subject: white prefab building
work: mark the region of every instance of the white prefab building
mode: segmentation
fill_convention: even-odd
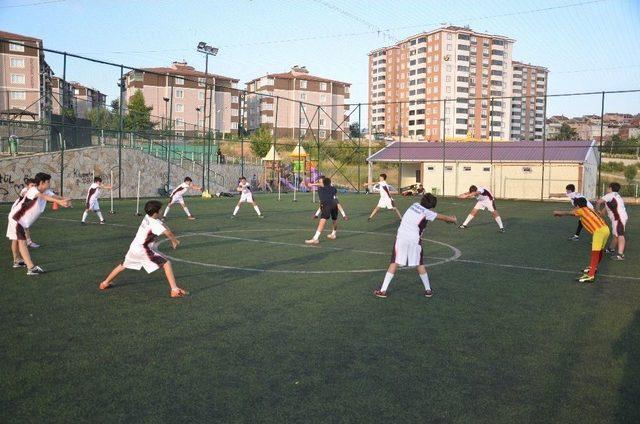
[[[482,186],[491,189],[496,197],[518,199],[548,199],[550,193],[561,193],[565,191],[565,186],[570,183],[575,184],[576,189],[590,198],[595,198],[598,173],[599,153],[594,141],[520,141],[496,143],[492,145],[488,143],[445,143],[405,142],[395,142],[367,158],[370,163],[401,163],[401,183],[403,187],[418,183],[422,183],[426,190],[442,195],[453,196],[467,191],[470,185]]]

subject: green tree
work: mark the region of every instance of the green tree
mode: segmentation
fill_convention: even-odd
[[[349,129],[350,137],[355,138],[361,137],[360,136],[360,124],[357,122],[353,122],[355,123],[350,124]]]
[[[560,140],[573,140],[577,137],[577,133],[574,128],[572,128],[569,124],[565,123],[562,123],[560,129],[558,136],[559,141]]]
[[[637,166],[635,165],[629,165],[624,168],[624,174],[625,178],[630,185],[634,180],[637,174],[638,170]]]
[[[127,107],[127,112],[124,118],[125,131],[145,131],[153,129],[155,125],[151,120],[151,112],[153,108],[145,104],[143,93],[138,89],[131,97]]]
[[[262,158],[268,153],[272,143],[272,137],[268,126],[263,125],[251,135],[250,140],[250,147],[252,152],[258,157]]]
[[[86,113],[86,118],[90,120],[92,128],[97,129],[111,129],[113,124],[114,116],[112,112],[105,108],[101,107],[99,108],[93,108],[89,109]]]

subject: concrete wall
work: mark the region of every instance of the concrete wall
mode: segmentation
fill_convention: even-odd
[[[158,196],[158,189],[164,186],[167,178],[167,163],[139,150],[125,149],[122,154],[122,185],[118,181],[118,153],[116,148],[105,146],[66,150],[64,154],[64,195],[76,199],[83,199],[94,175],[101,176],[105,183],[109,183],[111,170],[113,171],[115,187],[120,186],[122,197],[136,197],[138,170],[141,170],[141,196],[146,197]],[[60,167],[61,159],[61,152],[54,152],[15,157],[0,158],[0,202],[14,201],[24,184],[24,179],[38,172],[45,172],[52,175],[52,188],[60,193],[61,183]],[[235,187],[240,173],[240,165],[215,165],[211,166],[211,192],[226,190]],[[195,167],[195,173],[188,167],[182,168],[172,164],[171,169],[171,184],[174,188],[187,176],[191,177],[196,184],[201,184],[202,168]],[[245,172],[249,177],[254,174],[262,175],[262,167],[258,166],[245,165]],[[118,190],[113,192],[117,198]],[[109,193],[105,192],[103,196],[107,197]]]
[[[470,185],[482,186],[490,189],[497,198],[532,199],[549,198],[549,193],[561,193],[565,191],[565,186],[570,183],[576,184],[577,188],[589,197],[595,197],[595,178],[597,178],[597,165],[588,161],[584,165],[577,163],[545,163],[544,170],[544,183],[542,178],[543,169],[540,163],[529,164],[525,163],[494,163],[492,168],[490,163],[467,162],[445,162],[444,181],[444,196],[454,196],[467,191]],[[443,194],[442,186],[443,182],[443,166],[441,162],[422,163],[422,182],[427,192],[436,189],[438,194]],[[404,164],[402,184],[407,185],[415,182],[415,174],[416,164]]]

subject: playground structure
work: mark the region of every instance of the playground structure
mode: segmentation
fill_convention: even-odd
[[[283,158],[276,150],[273,144],[269,151],[262,159],[264,170],[260,183],[260,186],[264,191],[293,192],[295,201],[295,194],[300,191],[303,192],[314,191],[316,189],[310,185],[318,180],[318,173],[316,164],[309,159],[309,156],[302,145],[298,144],[286,157],[288,159],[287,163],[283,163]]]

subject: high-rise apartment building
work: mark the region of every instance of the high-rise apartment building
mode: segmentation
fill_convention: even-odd
[[[547,91],[548,68],[513,61],[513,79],[511,121],[511,140],[539,140],[543,138],[543,133],[545,114],[545,98]]]
[[[140,90],[143,94],[146,105],[152,107],[152,121],[158,123],[160,127],[166,127],[169,119],[173,120],[173,127],[178,135],[183,135],[187,133],[202,132],[209,124],[209,116],[211,116],[211,132],[232,133],[237,132],[239,121],[239,95],[236,87],[239,80],[234,78],[208,73],[205,80],[205,73],[197,70],[185,62],[174,62],[171,67],[144,68],[139,71],[130,71],[125,76],[126,98],[127,102],[136,91]],[[207,117],[204,116],[205,108],[205,87],[208,83],[206,98],[207,103],[206,108]],[[211,84],[215,86],[212,101],[210,88]]]
[[[330,137],[336,139],[344,139],[349,130],[349,119],[345,114],[348,110],[348,106],[343,105],[348,101],[350,84],[348,83],[311,75],[305,67],[294,66],[289,72],[264,75],[247,83],[246,108],[247,130],[252,131],[263,125],[273,128],[277,125],[278,130],[277,135],[283,137],[296,138],[312,132],[322,139]],[[283,100],[278,101],[276,118],[276,100],[273,96],[280,96]],[[323,106],[317,114],[318,109],[315,105]]]
[[[374,50],[369,55],[369,108],[368,117],[370,132],[379,134],[408,137],[414,139],[431,141],[452,140],[509,140],[512,136],[511,120],[514,72],[512,55],[514,40],[507,37],[476,32],[466,27],[449,26],[409,37],[392,46]],[[542,68],[536,67],[536,78],[542,75]],[[534,120],[535,126],[530,131],[534,134],[539,124]],[[490,128],[490,115],[493,116],[493,128]],[[542,119],[538,128],[543,129],[544,124]],[[546,93],[546,73],[544,84]]]

